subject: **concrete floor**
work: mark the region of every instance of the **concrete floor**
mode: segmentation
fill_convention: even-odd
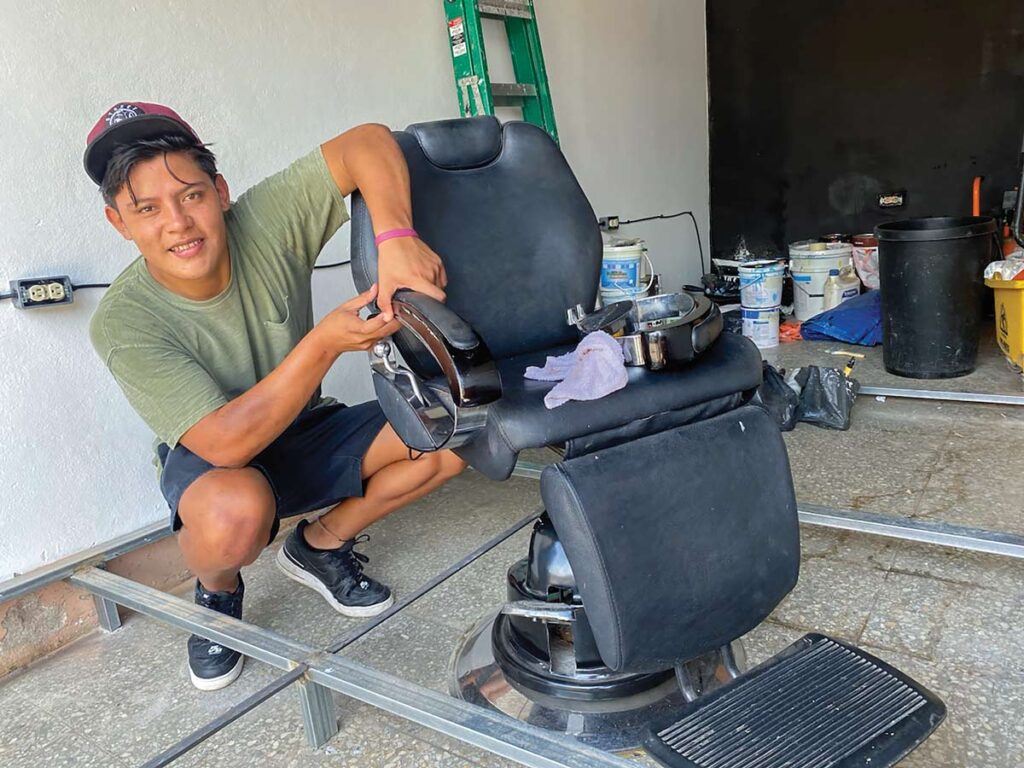
[[[821,631],[858,644],[907,672],[942,696],[950,710],[945,724],[900,766],[1015,768],[1024,764],[1024,562],[820,529],[802,528],[803,563],[799,585],[766,622],[744,639],[751,662],[762,661],[807,631]],[[1024,408],[865,398],[857,401],[851,431],[839,434],[803,424],[786,436],[799,499],[803,502],[920,517],[1024,534],[1019,500],[1024,497]],[[117,634],[94,634],[0,683],[0,766],[137,766],[269,682],[278,672],[251,659],[238,682],[218,693],[198,693],[187,681],[183,633],[142,617],[130,616]],[[177,761],[176,766],[505,766],[511,764],[338,695],[342,733],[316,752],[305,745],[296,697],[286,690]],[[372,528],[371,570],[403,595],[533,508],[538,498],[536,481],[520,479],[495,484],[471,472]],[[448,656],[456,639],[478,615],[502,601],[504,568],[525,552],[528,532],[521,533],[349,649],[352,657],[437,690],[445,690]],[[325,645],[359,622],[338,616],[312,591],[299,589],[275,569],[270,549],[247,572],[246,620],[313,645]],[[781,349],[782,362],[805,361],[838,344]],[[992,364],[988,392],[1020,386],[1016,377]],[[869,361],[856,371],[866,385],[916,386],[904,379],[884,383]]]

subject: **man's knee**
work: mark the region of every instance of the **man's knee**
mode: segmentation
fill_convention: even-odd
[[[265,477],[257,470],[250,468],[237,469],[215,469],[205,474],[190,485],[179,503],[179,515],[190,536],[218,560],[227,565],[246,565],[266,546],[276,511],[276,503],[271,489]]]

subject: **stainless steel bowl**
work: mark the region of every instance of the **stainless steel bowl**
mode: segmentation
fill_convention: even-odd
[[[688,363],[718,336],[721,326],[719,310],[706,297],[680,292],[663,294],[614,303],[586,315],[575,315],[570,311],[570,320],[584,334],[601,329],[616,337],[622,347],[625,363],[629,366],[644,366],[653,371]],[[710,336],[694,332],[710,318],[718,324]]]

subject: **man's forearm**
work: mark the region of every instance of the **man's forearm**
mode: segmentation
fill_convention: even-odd
[[[307,334],[272,372],[247,391],[204,418],[182,436],[181,443],[214,465],[224,467],[241,467],[246,465],[284,431],[307,404],[339,354],[322,343],[315,328],[311,333]]]
[[[357,188],[365,199],[376,233],[391,229],[412,227],[409,174],[405,159],[387,126],[375,124],[366,124],[354,128],[323,144],[322,149],[328,167],[341,192],[347,196]]]

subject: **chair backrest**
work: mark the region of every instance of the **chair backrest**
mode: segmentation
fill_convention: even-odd
[[[577,331],[566,324],[566,309],[580,303],[592,309],[597,290],[603,247],[595,214],[556,143],[542,129],[524,122],[499,123],[494,117],[477,117],[417,124],[394,134],[410,168],[414,226],[423,240],[442,257],[448,277],[447,304],[474,327],[497,359],[577,341]],[[356,193],[352,206],[352,261],[354,282],[364,291],[377,277],[377,256],[372,225],[364,200]],[[406,360],[420,374],[432,367],[399,337],[398,344]]]

